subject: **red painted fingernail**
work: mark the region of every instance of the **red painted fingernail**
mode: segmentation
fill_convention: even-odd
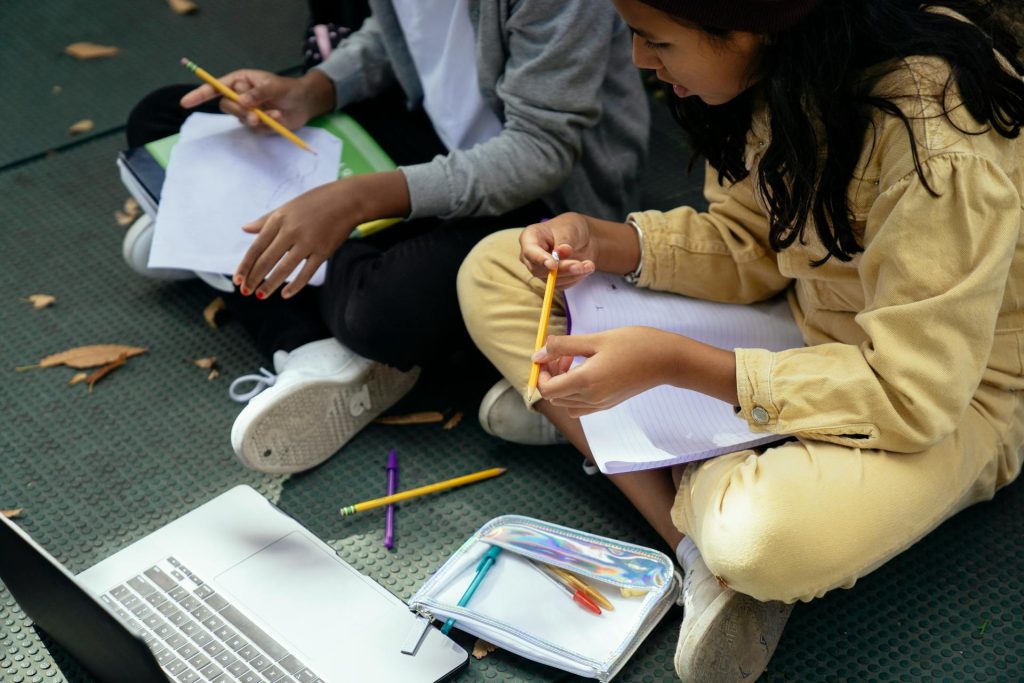
[[[263,300],[266,296],[262,291],[258,290],[257,290],[255,294],[256,298],[259,300]]]
[[[251,292],[250,291],[249,289],[243,286],[240,290],[242,295],[245,296],[249,296]]]

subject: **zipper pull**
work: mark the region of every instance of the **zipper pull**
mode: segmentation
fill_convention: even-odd
[[[426,610],[414,608],[409,608],[416,614],[416,618],[414,622],[410,627],[402,642],[401,652],[407,655],[414,656],[423,640],[434,618],[432,614]]]

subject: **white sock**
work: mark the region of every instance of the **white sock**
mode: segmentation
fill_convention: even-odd
[[[696,561],[701,559],[700,553],[695,544],[689,536],[685,536],[680,542],[676,548],[675,553],[680,566],[686,571],[690,571],[693,567]]]

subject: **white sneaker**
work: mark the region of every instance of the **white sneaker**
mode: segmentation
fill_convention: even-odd
[[[148,266],[148,262],[153,238],[155,221],[147,214],[143,213],[127,230],[123,239],[122,248],[122,254],[125,261],[130,268],[139,275],[155,279],[168,280],[182,280],[197,277],[193,271],[181,269],[159,268],[152,268]]]
[[[305,344],[291,352],[278,351],[274,356],[275,375],[263,369],[264,376],[245,376],[232,383],[231,394],[237,400],[251,398],[234,422],[231,432],[231,443],[237,457],[246,466],[258,471],[275,474],[302,472],[327,460],[364,427],[404,396],[414,385],[419,375],[418,367],[407,373],[361,357],[331,338]],[[270,388],[239,396],[235,390],[244,381],[254,381]]]
[[[503,379],[494,385],[483,398],[478,414],[481,427],[489,434],[510,442],[526,445],[546,445],[563,444],[567,442],[564,437],[544,415],[527,407],[522,397],[507,380]]]
[[[698,553],[694,551],[686,564],[682,595],[684,614],[674,660],[676,672],[682,680],[710,683],[756,680],[766,668],[775,650],[793,606],[779,602],[762,602],[726,587],[721,586]]]

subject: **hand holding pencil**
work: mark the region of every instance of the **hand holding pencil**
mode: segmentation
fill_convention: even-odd
[[[193,108],[217,97],[221,97],[220,108],[223,112],[237,117],[241,122],[255,130],[274,130],[273,125],[281,126],[289,132],[303,127],[310,119],[332,110],[335,102],[333,84],[322,74],[314,70],[300,78],[288,78],[265,71],[253,69],[240,69],[216,78],[196,66],[195,72],[205,83],[183,96],[180,103],[183,108]],[[186,58],[181,61],[188,67]],[[268,118],[261,117],[257,111]]]

